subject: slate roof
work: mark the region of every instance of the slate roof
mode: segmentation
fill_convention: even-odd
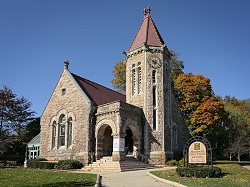
[[[161,46],[165,44],[159,32],[150,15],[150,9],[148,12],[144,13],[144,18],[138,30],[136,35],[133,40],[132,44],[130,46],[128,51],[133,50],[139,47],[144,45],[144,44],[156,46]]]
[[[72,73],[71,73],[73,77],[92,102],[94,102],[96,106],[119,100],[120,101],[126,102],[126,98],[125,95],[108,88],[91,81],[81,77]]]

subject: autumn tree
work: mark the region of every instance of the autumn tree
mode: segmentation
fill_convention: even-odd
[[[180,74],[177,78],[174,85],[176,96],[180,110],[183,115],[185,121],[192,135],[206,136],[212,145],[217,155],[221,155],[223,153],[221,152],[227,145],[226,136],[225,132],[227,127],[227,113],[225,112],[224,105],[223,101],[219,98],[215,96],[210,83],[210,79],[203,76],[199,74],[196,75],[192,74]]]
[[[26,98],[22,97],[17,97],[17,95],[12,92],[12,90],[5,86],[3,86],[3,87],[0,91],[0,143],[1,141],[0,148],[0,154],[2,154],[13,141],[15,141],[20,138],[23,134],[25,130],[25,127],[27,123],[33,117],[34,113],[35,112],[30,110],[31,104]]]

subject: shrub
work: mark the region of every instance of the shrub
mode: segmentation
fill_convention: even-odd
[[[220,177],[221,175],[221,169],[217,167],[205,167],[202,166],[198,167],[178,167],[176,170],[177,174],[182,177],[190,177],[203,178]]]
[[[55,163],[40,161],[36,159],[31,159],[27,161],[27,167],[29,168],[33,168],[48,169],[54,169],[55,167]]]
[[[169,160],[171,161],[167,161],[166,164],[168,166],[177,166],[178,164],[179,163],[175,160]]]
[[[76,160],[60,160],[56,166],[56,169],[64,170],[73,169],[80,169],[84,166],[83,165],[80,161]]]
[[[178,166],[184,166],[184,158],[182,158],[182,159],[178,161]]]

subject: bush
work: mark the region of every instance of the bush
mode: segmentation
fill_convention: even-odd
[[[83,165],[80,161],[76,160],[60,160],[56,166],[56,169],[64,170],[73,169],[80,169],[84,166]]]
[[[182,158],[182,159],[178,161],[178,166],[184,166],[184,158]]]
[[[29,168],[33,168],[48,169],[53,169],[55,168],[55,164],[57,163],[55,163],[40,161],[36,159],[31,159],[27,161],[27,167]]]
[[[200,166],[202,167],[178,167],[176,170],[177,174],[182,177],[190,177],[203,178],[220,177],[221,175],[221,169],[217,167],[206,167]]]
[[[178,164],[179,163],[175,160],[169,160],[171,161],[167,161],[166,164],[168,166],[177,166]]]
[[[39,158],[36,160],[41,161],[49,161],[47,159],[43,158]]]

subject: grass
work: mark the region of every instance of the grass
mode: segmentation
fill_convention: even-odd
[[[48,170],[31,169],[17,168],[3,168],[1,169],[0,170],[0,186],[3,187],[85,187],[94,186],[95,184],[96,178],[96,174],[77,173],[63,172],[59,172]]]
[[[222,169],[222,175],[224,175],[220,178],[195,178],[179,177],[175,171],[175,169],[171,170],[155,171],[151,171],[151,173],[161,178],[162,178],[180,183],[189,187],[250,187],[250,170],[244,168],[237,164],[231,164],[224,163],[226,164],[215,164],[214,166],[218,167]]]

